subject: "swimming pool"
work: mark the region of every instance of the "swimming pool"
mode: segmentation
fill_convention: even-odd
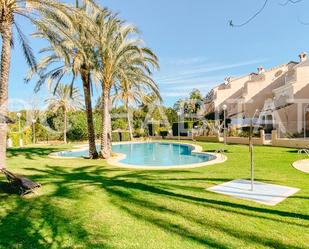
[[[213,153],[201,153],[201,148],[198,146],[187,144],[160,142],[143,142],[139,143],[124,143],[114,144],[112,147],[113,152],[119,156],[110,159],[109,163],[119,166],[148,167],[164,168],[165,167],[176,167],[197,166],[201,166],[212,161],[218,161],[218,155]],[[84,157],[88,156],[88,149],[83,148],[77,150],[58,152],[56,157],[65,157],[69,158],[76,157]],[[222,162],[222,158],[220,154],[220,159]]]

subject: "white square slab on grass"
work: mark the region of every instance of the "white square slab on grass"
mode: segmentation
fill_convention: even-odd
[[[251,181],[247,180],[238,179],[218,185],[206,189],[209,191],[248,200],[253,201],[267,205],[274,206],[282,201],[286,198],[294,194],[299,191],[299,189],[285,186],[271,184],[259,182],[254,182],[254,189],[255,190],[251,191]]]

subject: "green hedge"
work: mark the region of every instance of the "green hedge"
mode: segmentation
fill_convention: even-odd
[[[145,137],[146,135],[145,130],[143,129],[135,129],[134,133],[134,137],[140,138],[141,137]]]
[[[148,132],[149,136],[154,136],[160,133],[160,130],[161,128],[159,124],[155,124],[149,123],[148,126]]]
[[[32,143],[32,129],[30,128],[26,128],[21,135],[21,137],[23,140],[23,144],[26,145]],[[9,131],[7,135],[7,138],[12,140],[12,144],[14,147],[18,147],[19,145],[19,140],[20,136],[18,132],[13,131]]]
[[[123,141],[130,141],[131,140],[130,137],[130,133],[128,132],[120,132],[120,140]]]
[[[161,135],[163,139],[164,138],[168,135],[168,131],[167,130],[163,130],[161,131],[160,132],[160,137]]]
[[[112,142],[119,142],[120,140],[120,136],[119,132],[112,132]]]
[[[130,141],[130,139],[131,141],[129,132],[120,132],[114,131],[116,132],[112,132],[112,142],[126,141]]]
[[[182,136],[187,136],[188,132],[188,130],[191,130],[194,126],[198,124],[198,122],[189,121],[179,122],[180,134]],[[173,123],[172,127],[173,135],[174,136],[178,136],[178,123]]]

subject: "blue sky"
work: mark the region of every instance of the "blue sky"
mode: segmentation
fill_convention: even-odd
[[[241,28],[230,28],[227,22],[232,19],[235,23],[241,23],[255,13],[262,5],[264,0],[219,0],[213,1],[197,0],[102,0],[97,2],[119,13],[121,17],[138,27],[147,46],[154,50],[160,60],[161,70],[153,75],[159,85],[165,104],[171,106],[179,98],[185,97],[194,88],[198,88],[204,94],[217,84],[222,82],[226,76],[237,76],[255,71],[257,67],[261,65],[267,68],[293,60],[298,60],[298,54],[302,51],[309,51],[309,25],[304,25],[300,22],[309,22],[309,1],[305,0],[297,4],[281,5],[287,0],[271,0],[261,14],[249,24]],[[33,93],[34,81],[25,86],[23,79],[27,71],[27,66],[21,55],[20,50],[17,45],[12,54],[12,60],[9,95],[11,99],[36,100],[41,106],[48,93],[44,87],[38,95]],[[26,34],[30,34],[33,30],[31,24],[19,17],[18,22]],[[44,42],[28,37],[35,52],[44,46]]]

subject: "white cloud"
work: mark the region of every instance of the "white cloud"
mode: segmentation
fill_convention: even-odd
[[[188,93],[186,92],[162,92],[161,95],[165,97],[181,97],[188,96]]]
[[[210,90],[215,84],[216,83],[207,84],[203,83],[205,84],[195,84],[183,86],[176,86],[170,87],[164,90],[174,91],[173,90],[183,91],[187,90],[191,90],[195,88],[199,89],[200,90]]]
[[[198,80],[205,80],[205,81],[211,77],[206,77],[205,74],[218,71],[222,71],[228,69],[237,68],[241,67],[256,64],[262,62],[266,60],[259,59],[261,60],[253,60],[235,63],[229,64],[205,65],[201,65],[197,67],[193,68],[189,70],[181,71],[176,70],[173,73],[156,77],[156,79],[160,84],[164,85],[175,84],[179,84],[180,82],[187,83],[191,82],[195,82]],[[220,79],[219,76],[214,76],[211,78],[215,78],[215,80],[220,81],[218,80],[223,80],[226,75],[220,75]]]
[[[161,64],[171,65],[176,66],[174,65],[181,66],[196,64],[204,63],[208,59],[204,57],[189,57],[187,58],[162,58],[160,61]]]
[[[226,76],[222,75],[216,75],[218,76],[213,76],[203,77],[199,76],[185,77],[175,77],[174,79],[166,80],[162,80],[158,79],[157,81],[158,83],[164,85],[162,86],[173,85],[192,84],[198,84],[204,82],[204,84],[211,81],[212,82],[216,82],[217,84],[219,80],[220,81]]]
[[[175,65],[172,69],[170,73],[162,74],[158,75],[154,78],[159,85],[161,90],[161,95],[166,98],[173,97],[183,98],[188,96],[192,89],[196,88],[200,90],[203,95],[221,82],[227,76],[224,70],[239,68],[264,62],[266,60],[259,59],[239,62],[228,64],[205,64],[206,59],[202,57],[198,57],[194,58],[182,59],[177,59],[165,60],[165,63],[169,63]],[[216,72],[221,72],[217,74],[210,74]]]

